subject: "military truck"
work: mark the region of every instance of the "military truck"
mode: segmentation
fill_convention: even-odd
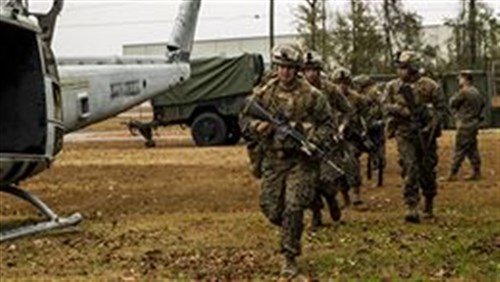
[[[133,133],[139,132],[146,140],[145,145],[150,148],[155,146],[152,131],[160,126],[179,125],[185,125],[190,127],[192,139],[197,146],[233,145],[240,141],[241,133],[238,123],[238,117],[242,103],[247,95],[251,94],[254,86],[260,83],[264,70],[264,63],[261,54],[249,54],[245,53],[240,56],[232,57],[216,57],[192,59],[191,64],[192,73],[190,79],[178,86],[152,99],[151,103],[153,108],[153,120],[148,123],[142,123],[134,120],[127,123],[129,130]]]

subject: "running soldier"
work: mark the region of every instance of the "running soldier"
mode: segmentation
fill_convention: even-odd
[[[367,136],[367,128],[365,118],[367,115],[368,107],[368,103],[366,98],[362,96],[352,89],[352,80],[350,71],[341,67],[333,71],[332,80],[340,93],[346,97],[353,109],[353,113],[350,118],[347,127],[342,131],[343,137],[353,146],[350,146],[355,157],[356,163],[356,169],[352,173],[358,177],[357,181],[351,186],[353,193],[353,205],[360,207],[363,203],[361,196],[361,187],[362,181],[361,177],[360,158],[362,152],[370,150],[372,145]]]
[[[438,84],[433,80],[420,74],[419,57],[414,51],[404,51],[399,54],[397,62],[398,66],[398,78],[387,83],[384,105],[384,108],[389,120],[388,129],[392,132],[388,135],[396,138],[404,182],[404,200],[407,207],[405,221],[413,223],[420,223],[420,216],[417,208],[420,200],[419,188],[425,198],[424,215],[427,219],[433,217],[433,201],[437,194],[436,171],[436,166],[438,162],[437,147],[437,139],[441,133],[441,122],[446,111],[446,105],[444,95]]]
[[[345,97],[337,91],[337,88],[322,75],[323,68],[323,64],[322,60],[316,52],[311,51],[305,53],[304,60],[304,64],[303,73],[308,82],[322,92],[327,98],[332,110],[333,125],[337,133],[339,128],[345,128],[353,111],[352,107]],[[324,207],[323,198],[327,203],[332,221],[339,221],[341,217],[341,212],[336,198],[337,188],[342,187],[343,191],[348,191],[349,187],[345,178],[337,181],[326,176],[320,178],[316,191],[316,196],[312,208],[313,213],[312,224],[313,229],[323,226],[321,211]],[[335,157],[336,152],[343,148],[329,148],[332,156],[336,163],[342,166],[342,161]],[[320,173],[326,173],[327,170],[323,168],[325,164],[321,165]],[[342,168],[349,173],[349,168],[343,166]],[[334,147],[338,147],[338,144],[333,144]]]
[[[261,144],[262,152],[260,208],[269,221],[280,228],[281,250],[285,259],[282,270],[282,275],[290,278],[299,274],[295,258],[301,254],[301,238],[303,231],[303,220],[304,210],[310,208],[314,198],[319,169],[319,160],[311,158],[301,152],[299,144],[288,136],[280,134],[280,128],[264,120],[253,117],[247,107],[243,110],[241,122],[244,133],[251,136]],[[323,95],[298,74],[302,64],[302,55],[299,49],[292,45],[279,45],[272,51],[272,61],[277,67],[277,76],[271,79],[262,87],[256,90],[249,99],[248,106],[253,102],[258,103],[271,114],[283,118],[304,134],[312,142],[323,145],[324,140],[331,138],[333,131],[331,111],[328,103]]]
[[[372,150],[367,152],[368,154],[368,159],[367,178],[371,180],[372,169],[378,170],[378,177],[376,186],[383,186],[383,170],[385,166],[385,145],[384,122],[382,102],[382,93],[373,79],[369,75],[357,75],[353,80],[354,87],[360,94],[366,98],[367,102],[368,110],[366,118],[365,118],[367,126],[367,136],[374,146]]]

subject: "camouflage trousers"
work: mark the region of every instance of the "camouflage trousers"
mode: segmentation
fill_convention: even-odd
[[[336,196],[339,191],[344,195],[348,195],[351,186],[355,192],[359,193],[359,188],[361,185],[361,172],[360,168],[359,155],[356,155],[356,148],[348,142],[344,141],[343,142],[334,147],[330,152],[330,159],[339,167],[344,171],[346,175],[342,176],[332,171],[325,162],[320,164],[320,173],[316,188],[316,195],[311,208],[314,211],[321,211],[324,207],[323,201],[324,199],[330,209],[338,204]]]
[[[312,202],[311,209],[314,212],[320,212],[324,207],[323,199],[325,200],[330,210],[338,205],[336,197],[338,189],[341,187],[336,181],[335,183],[318,180],[316,183],[316,187],[314,201]],[[347,187],[343,189],[348,189]]]
[[[361,163],[360,158],[362,154],[362,152],[359,148],[354,145],[351,145],[350,150],[352,165],[351,163],[350,171],[345,171],[351,175],[347,178],[347,185],[350,187],[345,189],[352,189],[353,193],[359,195],[360,195],[361,191],[362,180],[361,167]]]
[[[386,152],[386,142],[384,130],[384,125],[380,128],[373,128],[369,129],[368,134],[371,138],[374,145],[374,150],[368,152],[371,162],[372,160],[371,166],[374,168],[380,167],[384,168],[386,164],[386,158],[385,160]]]
[[[377,147],[375,152],[372,153],[372,156],[370,156],[370,160],[372,161],[372,167],[375,168],[379,166],[381,166],[383,169],[386,165],[386,149],[385,140],[384,142],[380,144],[381,145]]]
[[[262,163],[262,176],[260,200],[260,206],[262,211],[269,221],[275,225],[280,227],[280,236],[281,252],[288,256],[296,256],[301,254],[301,245],[300,241],[304,227],[303,219],[304,215],[304,210],[310,208],[315,196],[315,188],[319,169],[317,164],[313,162],[295,158],[291,159],[282,159],[265,157]]]
[[[403,135],[397,134],[396,138],[399,155],[399,161],[402,171],[402,176],[404,183],[404,191],[403,193],[405,204],[409,206],[414,206],[418,204],[420,200],[420,189],[424,197],[431,199],[437,195],[436,168],[438,162],[437,147],[437,142],[435,138],[427,139],[428,135],[422,133],[422,139],[415,134],[407,134]]]
[[[476,126],[459,127],[456,132],[455,141],[455,146],[454,153],[451,166],[451,174],[457,174],[464,159],[468,158],[474,171],[476,172],[480,172],[481,162],[480,154],[479,154],[477,137],[478,131],[478,127]]]

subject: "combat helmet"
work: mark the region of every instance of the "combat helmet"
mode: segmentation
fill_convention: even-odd
[[[473,71],[471,70],[465,69],[467,70],[461,70],[458,75],[458,77],[463,77],[469,81],[469,82],[473,82]]]
[[[335,83],[351,83],[351,72],[347,69],[342,67],[338,67],[333,73],[331,77],[331,80]]]
[[[302,66],[302,53],[299,47],[293,44],[280,44],[273,48],[272,53],[272,63],[277,65],[290,66],[297,67],[298,68]]]
[[[320,69],[321,71],[323,68],[323,62],[321,57],[317,52],[313,51],[309,51],[304,54],[304,58],[303,60],[304,64],[304,68]]]
[[[365,74],[361,74],[353,78],[353,84],[360,89],[363,89],[367,87],[375,84],[374,80],[369,76]]]
[[[420,55],[416,52],[412,51],[402,51],[397,53],[396,58],[396,63],[400,68],[402,67],[406,67],[413,71],[414,72],[419,72],[422,64]]]

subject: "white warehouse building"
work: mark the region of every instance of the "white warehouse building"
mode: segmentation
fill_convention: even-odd
[[[192,58],[219,56],[226,56],[228,57],[241,55],[243,53],[258,53],[262,55],[265,62],[269,62],[270,45],[268,36],[256,36],[252,37],[242,37],[218,39],[198,40],[194,42]],[[158,43],[133,44],[123,45],[123,55],[138,56],[164,55],[166,51],[166,42],[156,42]],[[275,36],[275,44],[295,42],[298,40],[298,35],[288,34],[290,35],[279,35]]]
[[[258,53],[262,55],[266,63],[269,62],[269,37],[265,34],[264,36],[242,37],[217,39],[199,40],[195,41],[193,48],[193,52],[192,57],[231,56],[236,56],[246,52],[249,53]],[[425,44],[440,46],[440,52],[446,53],[446,45],[447,41],[451,36],[451,28],[441,25],[430,25],[424,27],[423,40]],[[166,42],[154,42],[150,43],[128,44],[123,46],[123,55],[138,56],[157,56],[164,55],[166,51]],[[275,44],[288,43],[297,42],[299,37],[297,34],[288,34],[284,35],[275,35]]]

